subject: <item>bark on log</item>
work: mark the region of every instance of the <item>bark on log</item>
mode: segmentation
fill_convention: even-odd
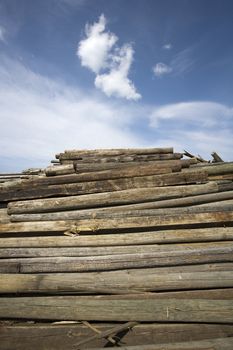
[[[208,228],[169,230],[161,230],[152,232],[115,234],[93,235],[83,235],[61,236],[52,236],[22,237],[15,237],[0,239],[0,248],[44,247],[87,247],[110,246],[115,246],[145,244],[178,243],[218,241],[233,240],[233,227],[211,227],[213,228]]]
[[[181,322],[198,322],[221,323],[233,323],[233,305],[231,300],[195,299],[188,298],[186,299],[166,298],[162,299],[156,296],[146,295],[137,295],[132,300],[132,296],[119,298],[119,296],[97,296],[85,297],[81,296],[51,297],[43,297],[29,298],[25,297],[9,299],[5,298],[0,298],[0,317],[5,318],[66,320],[84,320],[113,321],[136,321]]]
[[[181,265],[189,265],[197,263],[233,262],[233,249],[232,244],[226,244],[226,246],[222,245],[218,247],[207,247],[187,249],[182,248],[170,251],[156,251],[152,253],[125,254],[115,255],[94,256],[84,257],[79,257],[27,258],[22,258],[0,259],[0,273],[32,273],[55,272],[72,272],[105,271],[123,269],[150,267]]]
[[[58,350],[71,349],[75,348],[75,344],[80,340],[85,339],[93,334],[92,330],[86,326],[78,323],[71,324],[35,323],[37,324],[23,323],[9,324],[3,322],[0,328],[0,336],[1,350],[7,350],[11,349],[18,350],[26,350],[30,349],[39,350]],[[166,342],[172,343],[207,339],[224,338],[228,338],[233,336],[233,325],[213,324],[171,324],[140,324],[133,327],[130,332],[125,332],[125,334],[117,334],[117,338],[122,340],[127,345],[136,345],[158,344]],[[110,323],[104,324],[91,324],[102,332],[111,329],[115,324]],[[97,347],[106,346],[107,340],[96,340],[88,343],[88,346]]]
[[[233,271],[214,271],[202,272],[198,271],[189,273],[185,272],[179,273],[168,273],[164,274],[158,273],[144,273],[144,269],[140,269],[140,274],[130,274],[123,272],[115,274],[111,272],[95,273],[90,273],[30,274],[1,274],[1,278],[0,293],[44,293],[48,294],[71,293],[83,293],[124,294],[150,292],[200,289],[215,288],[226,288],[233,287]]]
[[[67,198],[43,199],[13,202],[8,204],[8,213],[10,214],[50,212],[61,210],[68,210],[88,208],[110,206],[137,203],[142,203],[151,201],[196,195],[206,193],[213,193],[218,191],[218,185],[214,183],[203,184],[186,186],[157,187],[151,188],[133,189],[120,191],[86,195],[78,196],[71,196]]]

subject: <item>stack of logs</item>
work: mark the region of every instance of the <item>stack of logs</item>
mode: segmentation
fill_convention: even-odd
[[[196,349],[209,350],[233,350],[233,163],[198,163],[196,158],[183,159],[183,154],[173,152],[173,148],[152,148],[148,149],[74,150],[58,154],[52,165],[43,170],[36,171],[32,169],[10,181],[3,181],[0,186],[0,350],[28,350],[99,349],[120,347],[126,350],[192,350]]]

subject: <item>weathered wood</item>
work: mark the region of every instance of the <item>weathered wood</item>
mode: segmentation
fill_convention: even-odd
[[[50,166],[45,169],[45,172],[46,176],[52,176],[68,174],[75,173],[74,167],[71,163],[70,165],[68,164],[69,165],[64,165]]]
[[[77,162],[79,161],[65,160],[61,160],[62,165],[63,164],[73,164],[77,173],[108,170],[113,169],[121,169],[143,165],[148,165],[148,162],[139,162],[133,161],[135,162],[121,163],[114,162],[108,163],[99,163],[95,164],[87,163],[81,164]],[[191,163],[192,165],[192,160],[181,160],[177,159],[179,160],[171,160],[165,161],[167,160],[159,161],[159,160],[152,162],[151,160],[150,164],[152,165],[153,163],[157,165],[158,166],[165,167],[180,166],[180,164],[182,168],[186,168],[190,166]]]
[[[212,152],[211,154],[213,158],[214,162],[224,162],[222,158],[215,152]]]
[[[226,174],[233,173],[233,162],[224,162],[222,163],[209,163],[208,165],[206,164],[202,166],[193,165],[190,169],[188,169],[182,170],[186,172],[187,172],[191,171],[195,169],[201,169],[205,171],[207,171],[208,175],[221,175]]]
[[[153,344],[149,345],[131,346],[126,346],[120,347],[124,350],[231,350],[233,346],[233,337],[229,337],[231,338],[223,338],[211,339],[199,341],[192,341],[176,343],[165,343],[158,345]],[[90,350],[104,350],[104,348],[87,348]],[[109,350],[111,350],[115,349],[115,347],[108,347]]]
[[[117,169],[101,171],[85,173],[78,174],[74,174],[62,175],[48,177],[44,176],[40,176],[29,179],[22,181],[14,182],[15,186],[14,187],[12,183],[8,186],[3,186],[6,191],[7,189],[14,190],[21,186],[25,187],[30,186],[51,185],[60,184],[64,184],[80,182],[94,181],[111,179],[120,178],[137,177],[150,175],[170,173],[173,171],[175,172],[181,170],[181,166],[176,165],[176,166],[167,167],[157,166],[156,164],[130,167],[122,169]]]
[[[162,273],[152,273],[148,272],[144,273],[144,269],[141,269],[138,273],[132,274],[122,271],[115,274],[111,272],[93,273],[37,274],[1,274],[0,293],[36,293],[57,294],[65,292],[76,293],[97,293],[124,294],[150,292],[158,291],[203,289],[212,288],[226,288],[233,287],[233,271],[212,271],[202,272],[198,271],[189,273],[185,272],[160,274]]]
[[[8,223],[10,222],[10,218],[8,214],[7,213],[7,208],[0,208],[0,223]]]
[[[154,201],[201,194],[206,193],[213,193],[218,191],[218,185],[214,183],[208,183],[206,184],[184,186],[178,186],[158,187],[135,189],[126,190],[120,191],[86,195],[78,196],[71,196],[68,198],[63,197],[61,198],[51,199],[33,200],[13,202],[8,204],[8,213],[10,214],[50,212],[61,210],[69,210],[87,208],[100,207],[107,206],[149,202],[150,201]]]
[[[122,269],[149,267],[181,265],[188,265],[198,263],[231,262],[233,262],[233,248],[231,244],[222,245],[214,247],[201,247],[186,249],[182,247],[173,250],[155,251],[152,253],[143,253],[111,255],[80,257],[54,257],[32,258],[22,258],[0,259],[0,273],[27,273],[60,272],[102,271]]]
[[[100,210],[83,210],[61,211],[50,213],[28,214],[13,214],[9,217],[11,222],[21,222],[44,221],[71,220],[102,219],[111,219],[129,217],[150,217],[148,216],[154,217],[168,214],[167,208],[153,209],[148,209],[138,210],[136,207],[132,210],[127,210],[127,208],[121,208],[121,210],[114,210],[114,207]],[[224,212],[233,211],[233,200],[229,200],[231,201],[222,202],[219,206],[218,202],[209,204],[185,207],[173,208],[169,208],[169,215],[182,215],[188,213],[194,214],[197,213],[224,211]]]
[[[64,196],[106,192],[124,190],[136,188],[145,188],[159,186],[165,186],[200,183],[207,182],[207,173],[201,171],[199,172],[193,171],[195,172],[183,173],[177,173],[137,177],[108,180],[104,180],[57,185],[43,186],[43,185],[30,189],[21,188],[17,191],[5,192],[0,193],[0,200],[3,201],[32,198],[39,198],[55,196]]]
[[[213,242],[173,244],[148,244],[116,246],[92,247],[70,247],[48,248],[0,248],[0,258],[9,258],[50,257],[79,257],[96,256],[111,255],[128,254],[151,253],[159,251],[174,251],[182,249],[187,250],[206,248],[233,247],[233,241],[224,241],[222,242]]]
[[[138,295],[133,298],[114,296],[93,296],[89,297],[79,296],[38,297],[34,298],[29,298],[25,297],[9,299],[4,297],[0,299],[0,318],[6,318],[64,320],[84,320],[113,321],[133,321],[184,322],[233,323],[233,305],[232,300],[204,299],[183,298],[179,299],[172,297],[163,298],[152,295]]]
[[[82,324],[63,324],[41,323],[32,324],[28,323],[20,323],[12,324],[2,323],[0,330],[0,336],[1,350],[7,350],[11,349],[18,350],[25,350],[29,349],[40,350],[58,350],[71,349],[75,348],[77,342],[91,336],[93,333],[91,329]],[[224,338],[233,336],[233,325],[213,324],[171,324],[140,324],[133,327],[130,332],[126,332],[123,334],[117,334],[117,339],[121,339],[124,344],[131,345],[135,345],[158,344],[166,342],[181,342],[207,339]],[[109,330],[114,324],[92,324],[101,331]],[[96,340],[89,343],[88,346],[103,346],[108,342],[105,340]]]
[[[161,230],[152,232],[134,233],[113,234],[95,235],[83,235],[61,236],[48,236],[26,237],[15,237],[0,239],[0,248],[40,247],[88,247],[133,245],[142,244],[171,243],[200,242],[233,240],[233,227],[211,227],[213,228],[208,228],[169,230]]]
[[[212,225],[221,224],[224,226],[228,223],[233,222],[233,211],[228,212],[218,211],[219,212],[205,213],[195,213],[193,214],[187,213],[180,215],[166,215],[153,217],[134,217],[111,219],[94,219],[71,221],[57,221],[25,222],[4,224],[0,224],[0,233],[2,234],[6,233],[41,232],[65,232],[69,233],[90,232],[104,231],[107,230],[112,231],[134,229],[143,229],[155,227],[175,226],[200,225],[210,224]]]
[[[168,147],[164,148],[136,148],[112,149],[108,149],[80,150],[66,150],[62,153],[56,155],[56,158],[63,158],[75,156],[81,157],[84,156],[111,156],[128,155],[132,155],[139,154],[137,155],[156,154],[160,154],[173,153],[173,147]]]
[[[134,154],[135,155],[130,155],[108,156],[98,156],[100,157],[92,156],[77,156],[73,155],[69,158],[65,157],[66,160],[72,160],[77,161],[77,165],[80,163],[111,163],[115,162],[122,163],[137,162],[164,161],[180,159],[183,157],[183,153],[170,153],[166,154],[158,154],[140,155]],[[63,156],[59,159],[61,160],[64,159]]]

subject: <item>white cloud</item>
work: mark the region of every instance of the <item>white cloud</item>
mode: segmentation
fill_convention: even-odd
[[[192,122],[202,127],[210,127],[217,126],[219,122],[219,117],[222,121],[222,124],[226,119],[228,120],[233,117],[233,108],[230,108],[222,104],[206,101],[196,101],[192,102],[186,102],[178,103],[162,106],[155,108],[150,117],[152,127],[153,126],[157,126],[159,121],[166,120],[179,120],[185,122]]]
[[[95,81],[95,86],[100,89],[108,96],[112,96],[121,97],[125,98],[129,100],[138,100],[141,96],[138,92],[137,94],[135,87],[132,82],[128,79],[128,75],[130,67],[132,63],[133,57],[133,48],[129,45],[124,45],[119,51],[118,55],[115,55],[113,58],[114,63],[112,68],[109,73],[105,74],[97,75]]]
[[[121,48],[117,47],[116,44],[118,37],[114,34],[106,31],[106,19],[103,13],[100,17],[98,22],[91,25],[86,25],[86,38],[80,41],[78,47],[77,54],[81,60],[81,64],[96,73],[95,84],[96,87],[101,90],[108,96],[112,96],[124,98],[131,100],[138,100],[141,96],[136,90],[135,86],[128,77],[129,72],[133,59],[134,52],[131,44],[124,44]]]
[[[6,38],[5,39],[6,32],[5,27],[4,29],[1,25],[0,28],[0,41],[5,42]]]
[[[119,102],[114,102],[103,100],[89,93],[85,94],[77,88],[71,88],[63,82],[52,80],[35,73],[18,62],[0,56],[0,125],[0,143],[1,171],[5,171],[7,165],[4,166],[3,160],[6,156],[14,160],[16,170],[22,170],[19,164],[25,164],[22,159],[27,159],[27,167],[36,166],[46,166],[56,152],[61,152],[65,149],[84,148],[117,147],[137,147],[143,144],[143,140],[134,132],[130,130],[132,126],[140,116],[146,114],[142,107],[133,105],[127,106]]]
[[[160,77],[160,76],[168,74],[172,72],[172,68],[166,64],[165,64],[161,62],[159,63],[158,63],[153,67],[153,71],[155,75],[155,76]]]
[[[82,66],[84,66],[92,70],[93,72],[98,73],[102,69],[108,67],[109,63],[109,57],[110,51],[118,39],[115,35],[109,32],[105,32],[106,24],[106,17],[102,14],[97,22],[92,25],[86,25],[86,38],[80,41],[78,47],[77,54],[81,61]]]
[[[168,50],[172,49],[172,44],[170,43],[166,43],[168,44],[163,45],[162,49],[163,47],[163,49]]]

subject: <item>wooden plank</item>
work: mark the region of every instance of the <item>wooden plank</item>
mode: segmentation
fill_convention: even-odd
[[[55,272],[74,272],[103,271],[123,269],[150,267],[181,265],[188,265],[200,263],[233,262],[233,247],[229,244],[223,244],[218,247],[199,247],[191,249],[178,248],[175,250],[156,251],[152,253],[141,253],[97,256],[79,257],[53,257],[31,258],[22,258],[0,259],[0,273],[32,273]]]
[[[152,201],[158,201],[158,200],[196,195],[206,193],[213,193],[218,191],[218,185],[214,183],[209,183],[205,184],[184,186],[156,187],[149,188],[133,189],[120,191],[86,195],[78,196],[69,196],[69,198],[64,197],[53,199],[49,199],[21,201],[13,202],[8,204],[8,213],[11,214],[46,212],[52,212],[60,210],[68,210],[88,208],[130,204],[135,203],[142,203]]]
[[[0,299],[0,318],[7,318],[34,319],[53,320],[84,320],[113,321],[132,321],[181,322],[196,322],[219,323],[233,323],[233,305],[232,300],[206,299],[200,298],[196,299],[190,298],[158,298],[149,294],[147,295],[138,295],[133,298],[115,296],[62,296],[27,298],[29,297],[9,298],[4,297]]]
[[[88,338],[93,334],[93,330],[82,324],[60,324],[42,323],[32,324],[26,323],[6,324],[3,323],[0,329],[0,341],[2,350],[7,350],[11,349],[18,350],[25,350],[29,349],[40,350],[56,350],[73,349],[78,341]],[[171,324],[140,324],[133,327],[130,331],[123,334],[117,334],[124,344],[129,345],[135,345],[158,344],[166,342],[181,342],[208,339],[233,337],[233,325],[209,324]],[[109,330],[115,324],[91,324],[101,331]],[[89,347],[103,346],[108,342],[105,340],[96,340],[88,343]]]
[[[163,230],[139,233],[136,232],[132,233],[107,234],[89,235],[54,236],[21,237],[5,237],[0,240],[0,248],[47,247],[84,247],[115,246],[145,244],[177,243],[194,242],[200,242],[233,240],[233,227],[213,227],[211,228],[207,228],[168,230]]]
[[[54,176],[58,175],[71,174],[75,172],[73,164],[64,165],[50,166],[45,169],[45,172],[46,176]]]
[[[44,293],[48,294],[71,293],[81,293],[124,294],[150,292],[200,289],[215,288],[233,288],[233,271],[221,271],[193,272],[165,273],[167,274],[144,272],[142,268],[138,273],[132,274],[128,274],[128,272],[122,271],[115,274],[111,272],[93,273],[88,273],[32,274],[1,274],[0,293]]]

